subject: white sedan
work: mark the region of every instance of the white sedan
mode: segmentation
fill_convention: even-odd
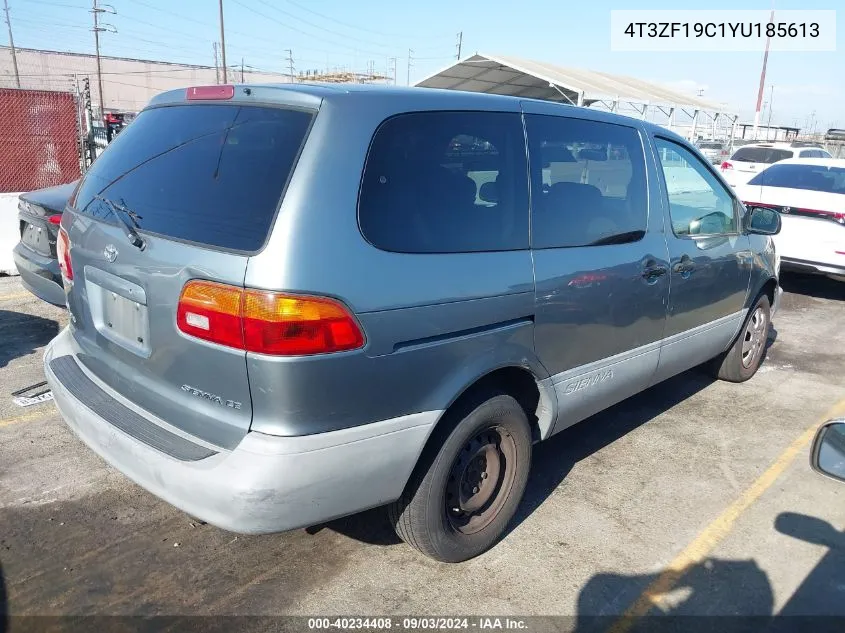
[[[758,174],[747,183],[736,187],[736,192],[747,207],[759,206],[776,209],[781,215],[783,229],[774,239],[776,250],[783,268],[822,274],[845,281],[845,159],[806,158],[784,160],[773,164]]]

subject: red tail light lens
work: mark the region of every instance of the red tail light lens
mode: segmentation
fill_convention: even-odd
[[[728,170],[733,169],[733,167],[732,163],[728,161],[723,161],[720,167],[721,170]]]
[[[334,300],[320,297],[295,296],[247,289],[245,293],[244,312],[244,336],[247,350],[261,353],[285,355],[304,355],[328,353],[361,348],[364,343],[363,335],[356,322],[343,305]]]
[[[177,310],[177,326],[183,332],[201,339],[253,352],[274,355],[311,355],[358,349],[364,345],[364,336],[355,319],[343,304],[332,299],[255,290],[248,290],[206,281],[190,281],[183,289]]]
[[[181,331],[201,339],[232,347],[243,348],[243,332],[241,314],[242,290],[238,288],[206,281],[191,281],[183,288],[177,308],[177,325]]]
[[[62,217],[62,215],[60,214],[56,214],[48,217],[48,222],[51,224],[56,225],[60,225]]]
[[[73,272],[70,251],[70,244],[68,236],[66,232],[63,228],[60,228],[57,240],[57,257],[62,275],[68,280],[73,280]]]

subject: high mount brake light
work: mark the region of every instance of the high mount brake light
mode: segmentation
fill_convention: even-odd
[[[234,85],[213,85],[211,86],[203,86],[191,87],[186,90],[186,100],[228,100],[233,98],[234,94]]]

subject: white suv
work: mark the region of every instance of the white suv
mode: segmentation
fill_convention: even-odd
[[[830,154],[821,147],[800,143],[772,142],[774,143],[758,143],[746,145],[739,148],[734,152],[730,159],[723,162],[720,167],[722,175],[731,186],[744,184],[769,165],[783,160],[795,158],[831,158]]]

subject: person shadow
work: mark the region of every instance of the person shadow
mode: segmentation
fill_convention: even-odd
[[[575,633],[594,633],[612,631],[619,633],[657,633],[685,631],[715,633],[746,633],[766,631],[774,605],[774,594],[767,575],[754,560],[707,559],[676,571],[637,575],[627,575],[607,573],[594,575],[579,592]],[[622,615],[628,605],[634,605],[636,616]]]
[[[637,575],[605,573],[594,575],[582,588],[578,597],[575,633],[662,633],[688,631],[695,633],[790,633],[810,630],[814,633],[841,633],[845,628],[845,532],[840,531],[822,519],[785,511],[776,517],[773,527],[780,533],[828,550],[776,614],[774,592],[766,572],[753,560],[738,560],[710,558],[675,571]]]

